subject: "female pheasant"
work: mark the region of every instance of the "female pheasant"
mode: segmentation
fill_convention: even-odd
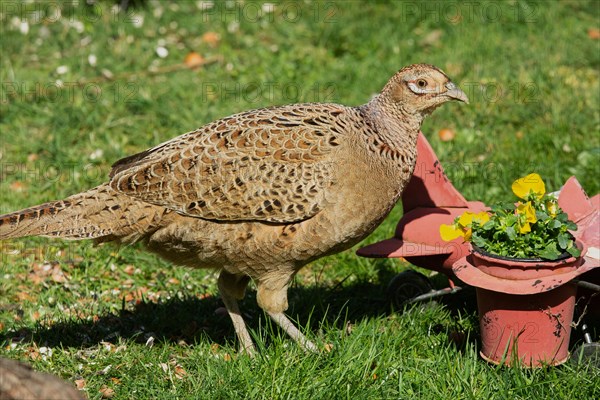
[[[414,169],[417,136],[424,118],[437,107],[450,100],[468,101],[467,96],[438,68],[424,63],[404,67],[392,77],[379,94],[366,104],[358,107],[319,103],[297,104],[248,111],[215,121],[143,152],[123,159],[114,164],[108,182],[85,192],[0,217],[0,240],[33,235],[127,243],[141,241],[152,251],[176,264],[197,268],[215,268],[220,270],[218,286],[240,342],[241,351],[252,354],[254,347],[239,310],[237,300],[242,298],[250,278],[256,283],[258,305],[299,344],[310,351],[317,349],[286,317],[288,285],[299,269],[315,259],[347,249],[369,235],[385,217],[399,198]]]

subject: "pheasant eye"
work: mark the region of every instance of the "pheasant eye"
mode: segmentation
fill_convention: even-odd
[[[427,86],[427,82],[425,80],[421,79],[420,78],[417,82],[418,87],[421,88],[425,88]]]

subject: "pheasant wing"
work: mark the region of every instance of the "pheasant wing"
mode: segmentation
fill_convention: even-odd
[[[332,155],[341,142],[341,127],[335,123],[346,110],[343,106],[306,104],[256,110],[234,115],[214,122],[146,151],[119,161],[113,165],[110,184],[113,189],[142,201],[168,208],[185,215],[223,221],[255,220],[282,223],[294,222],[310,218],[323,208],[327,191],[335,184]]]

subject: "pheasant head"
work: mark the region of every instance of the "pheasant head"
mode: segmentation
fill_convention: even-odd
[[[382,91],[381,96],[387,101],[389,106],[401,109],[402,113],[406,114],[426,116],[438,107],[448,101],[456,100],[468,103],[468,96],[449,79],[447,75],[438,68],[432,65],[424,64],[415,64],[406,67],[397,72],[388,82]]]

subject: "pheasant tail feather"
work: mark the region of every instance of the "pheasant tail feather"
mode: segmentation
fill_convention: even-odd
[[[156,226],[166,209],[145,203],[117,193],[107,185],[102,185],[88,191],[71,196],[66,199],[47,203],[8,214],[0,216],[0,240],[29,236],[36,236],[57,237],[74,240],[85,239],[94,239],[98,241],[117,240],[129,242],[138,240],[142,235],[151,231],[152,226]]]

